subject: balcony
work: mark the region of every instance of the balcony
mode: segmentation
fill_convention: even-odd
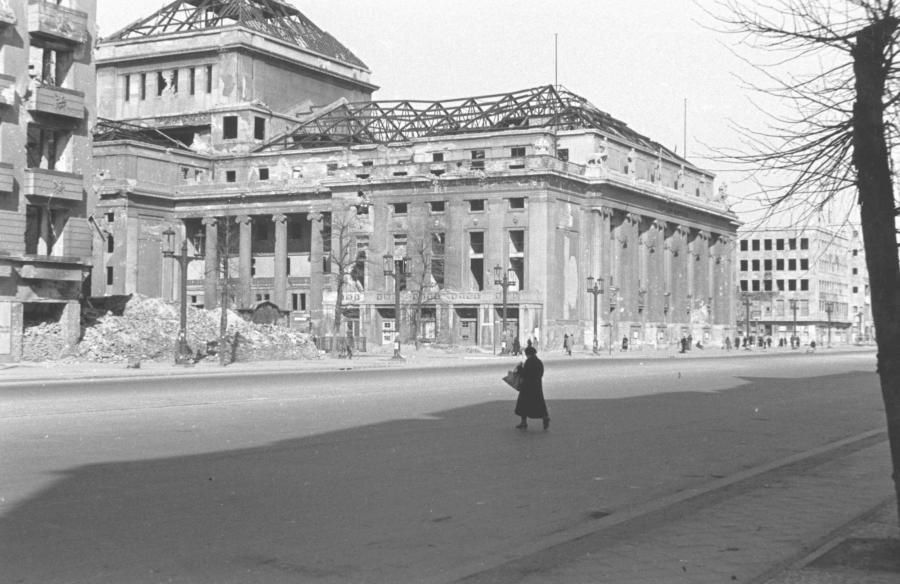
[[[15,89],[16,79],[14,76],[4,74],[0,74],[0,106],[6,105],[7,106],[11,106],[15,105],[16,87]]]
[[[0,193],[9,193],[13,192],[15,175],[13,164],[0,162]]]
[[[84,120],[85,110],[85,94],[82,92],[49,85],[37,85],[29,100],[28,109],[34,112],[49,114],[80,120]]]
[[[23,190],[25,195],[35,197],[41,197],[67,200],[80,202],[84,200],[84,181],[83,176],[79,174],[34,168],[25,169]]]
[[[87,24],[88,16],[86,12],[66,8],[44,0],[29,0],[28,7],[28,30],[30,35],[42,39],[60,41],[71,44],[81,44],[87,40]]]

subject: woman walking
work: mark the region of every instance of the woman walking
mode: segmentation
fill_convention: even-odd
[[[526,359],[522,368],[522,383],[516,405],[515,412],[521,419],[521,423],[515,427],[521,429],[527,429],[527,418],[542,419],[544,430],[548,429],[550,420],[542,388],[542,379],[544,368],[541,360],[536,357],[536,349],[532,346],[527,346],[524,352]]]

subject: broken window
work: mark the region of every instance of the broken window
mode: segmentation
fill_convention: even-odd
[[[62,237],[68,218],[69,212],[65,209],[57,209],[35,205],[26,205],[26,230],[25,234],[26,252],[28,254],[51,256],[56,255],[62,255]]]
[[[525,197],[513,197],[508,199],[509,203],[509,209],[524,209],[525,205]]]
[[[485,151],[481,149],[477,150],[472,150],[471,153],[471,165],[470,165],[472,169],[484,169],[485,165]]]
[[[430,240],[431,250],[430,249],[431,278],[434,284],[441,290],[444,286],[445,276],[444,272],[445,264],[445,233],[441,232],[432,232]]]
[[[403,215],[407,214],[408,210],[408,203],[395,203],[392,205],[393,209],[393,213],[396,215]]]
[[[38,168],[46,170],[62,170],[62,156],[65,151],[69,136],[69,131],[57,130],[43,127],[36,124],[29,124],[27,129],[26,160],[28,168]]]
[[[508,232],[509,240],[509,250],[508,255],[510,268],[515,274],[516,287],[514,289],[520,290],[524,289],[525,283],[525,275],[524,271],[525,263],[525,230],[511,230]]]
[[[557,158],[562,161],[569,161],[569,150],[567,149],[557,149]],[[626,167],[626,173],[627,171],[627,165]]]
[[[469,259],[473,288],[479,291],[484,290],[484,261],[483,257],[484,249],[484,232],[477,231],[469,232]]]
[[[357,250],[355,260],[351,268],[351,278],[356,284],[358,290],[365,290],[365,280],[366,264],[369,242],[367,238],[360,238],[357,242]]]
[[[265,118],[259,117],[254,117],[254,138],[257,140],[264,140],[266,132],[266,122]]]
[[[223,139],[236,139],[238,136],[238,116],[223,116]]]
[[[73,53],[69,51],[37,45],[31,45],[29,53],[29,71],[40,85],[56,87],[63,87],[73,62]]]

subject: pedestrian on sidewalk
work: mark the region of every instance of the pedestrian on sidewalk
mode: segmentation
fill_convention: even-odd
[[[513,338],[512,347],[512,351],[514,356],[517,356],[521,354],[521,345],[518,337],[517,335]]]
[[[535,348],[529,345],[524,351],[526,359],[522,367],[522,382],[514,413],[521,418],[521,423],[515,427],[523,430],[527,429],[527,418],[542,419],[544,430],[548,429],[550,420],[542,388],[542,379],[544,368],[542,361],[537,357]]]
[[[565,352],[568,356],[572,356],[572,343],[573,337],[571,337],[566,333],[564,336],[563,344]]]

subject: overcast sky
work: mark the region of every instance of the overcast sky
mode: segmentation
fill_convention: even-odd
[[[374,99],[440,99],[501,93],[552,83],[557,70],[559,83],[645,135],[683,154],[686,140],[687,156],[696,164],[719,174],[719,181],[728,183],[731,195],[745,195],[751,187],[737,183],[738,176],[724,171],[718,164],[703,157],[713,148],[734,146],[739,140],[731,124],[762,127],[766,120],[749,102],[751,95],[738,78],[750,75],[748,68],[731,50],[739,38],[712,31],[713,21],[693,0],[567,0],[563,2],[528,0],[457,0],[441,3],[418,0],[289,0],[317,25],[333,35],[368,65],[378,89]],[[101,36],[107,36],[168,4],[170,0],[98,0],[98,22]]]

